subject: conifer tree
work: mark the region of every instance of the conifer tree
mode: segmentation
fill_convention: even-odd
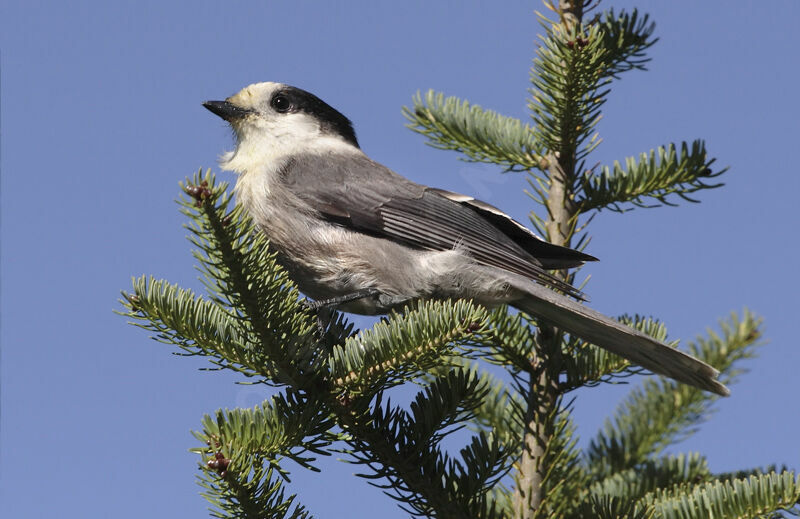
[[[573,390],[641,374],[641,369],[606,351],[507,308],[488,310],[468,301],[420,301],[364,330],[356,331],[341,313],[319,316],[306,303],[248,217],[210,172],[199,172],[182,185],[181,209],[186,215],[206,293],[201,295],[151,276],[134,279],[132,292],[123,294],[124,315],[162,341],[192,355],[205,356],[214,365],[276,388],[272,396],[256,408],[221,410],[204,417],[198,439],[199,483],[215,517],[258,518],[311,518],[298,496],[285,494],[286,458],[313,470],[318,457],[335,454],[362,466],[362,474],[413,516],[447,518],[769,518],[798,513],[800,482],[794,473],[773,466],[714,474],[701,454],[663,455],[664,448],[694,432],[718,397],[653,375],[634,388],[586,449],[578,449],[569,401]],[[581,249],[587,242],[587,224],[598,211],[669,205],[720,185],[716,179],[726,170],[715,168],[702,141],[669,144],[609,166],[586,169],[587,158],[600,142],[595,129],[611,85],[626,72],[645,68],[647,49],[655,43],[653,22],[636,11],[591,13],[592,2],[545,0],[550,15],[539,15],[544,34],[531,69],[530,125],[434,91],[414,98],[413,107],[404,110],[412,129],[424,135],[432,146],[459,152],[466,160],[498,165],[506,171],[526,174],[539,212],[531,212],[533,225],[551,242]],[[752,357],[761,336],[761,319],[747,311],[720,321],[720,329],[688,344],[689,352],[720,370],[726,384],[742,373],[741,361]],[[664,323],[634,314],[619,319],[661,341],[667,337]],[[420,389],[409,406],[396,405],[388,396],[394,387],[414,383]],[[472,434],[460,451],[443,447],[443,439],[466,427]],[[558,273],[566,282],[575,283],[575,271]]]

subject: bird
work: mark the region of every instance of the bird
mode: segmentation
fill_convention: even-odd
[[[416,183],[368,157],[360,147],[351,120],[315,95],[299,88],[276,82],[263,82],[250,85],[222,101],[205,101],[202,106],[228,122],[234,133],[235,148],[219,156],[220,168],[236,174],[235,195],[258,229],[266,235],[277,259],[302,292],[317,303],[355,314],[378,315],[398,310],[419,299],[468,299],[488,307],[508,304],[566,332],[623,357],[647,370],[725,397],[730,391],[718,380],[719,372],[708,364],[588,307],[582,293],[549,271],[577,267],[595,258],[581,251],[549,243],[499,209],[473,197]]]

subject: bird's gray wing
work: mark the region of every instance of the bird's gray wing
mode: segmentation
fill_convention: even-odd
[[[411,247],[427,250],[450,250],[456,247],[464,250],[480,263],[514,272],[577,297],[582,297],[579,291],[548,273],[545,269],[575,266],[594,258],[574,250],[549,244],[492,206],[465,196],[416,184],[363,155],[309,155],[296,156],[283,167],[281,180],[291,192],[330,221],[357,231],[402,243]]]

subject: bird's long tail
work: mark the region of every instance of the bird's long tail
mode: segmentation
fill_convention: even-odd
[[[520,299],[510,302],[513,306],[544,320],[567,332],[625,358],[635,364],[654,372],[707,391],[726,396],[730,394],[729,390],[717,380],[719,372],[708,364],[652,338],[563,295],[515,274],[509,274],[507,280],[521,295]]]

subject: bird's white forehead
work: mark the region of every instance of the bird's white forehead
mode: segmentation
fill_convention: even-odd
[[[272,93],[287,85],[274,82],[261,82],[249,85],[245,87],[237,93],[227,99],[227,101],[243,108],[252,107],[270,97]]]

